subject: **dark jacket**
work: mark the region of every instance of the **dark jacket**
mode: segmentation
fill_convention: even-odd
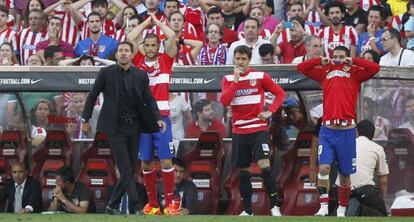
[[[119,75],[118,71],[120,68],[117,63],[114,65],[108,66],[101,69],[88,96],[83,114],[83,119],[88,120],[91,118],[94,106],[98,95],[102,92],[104,96],[104,101],[98,120],[97,131],[103,132],[110,136],[115,134],[117,126],[118,103],[119,97],[119,80],[118,82]],[[149,88],[149,80],[147,73],[133,66],[130,67],[133,71],[134,91],[133,93],[136,99],[136,104],[138,104],[138,108],[137,112],[139,116],[140,129],[142,132],[151,133],[160,131],[157,122],[157,121],[162,119],[156,102]]]
[[[32,206],[35,213],[40,213],[43,209],[42,196],[42,192],[40,182],[29,175],[26,179],[22,197],[22,208],[24,208],[28,205]],[[6,211],[13,213],[14,211],[15,186],[15,182],[11,179],[5,181],[4,189],[0,189],[0,203],[6,200],[8,202]]]

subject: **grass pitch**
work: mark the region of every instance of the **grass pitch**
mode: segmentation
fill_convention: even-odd
[[[329,221],[352,222],[414,222],[414,217],[350,217],[346,218],[326,217],[296,217],[290,216],[275,218],[277,217],[263,216],[246,217],[230,216],[205,216],[201,215],[193,216],[143,216],[139,217],[135,216],[112,216],[100,214],[86,214],[82,215],[66,214],[44,215],[27,215],[5,214],[0,214],[0,222],[79,222],[153,222],[240,222],[266,222],[270,221],[305,222],[320,222]]]

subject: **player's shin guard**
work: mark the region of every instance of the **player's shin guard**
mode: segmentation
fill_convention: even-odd
[[[249,214],[251,215],[252,213],[251,205],[252,187],[250,179],[250,172],[241,170],[243,171],[240,171],[240,192],[243,203],[244,211]]]
[[[276,187],[275,180],[271,173],[271,169],[272,168],[268,167],[261,170],[262,176],[264,183],[265,188],[270,200],[271,205],[270,208],[272,208],[275,206],[280,206],[279,200],[279,196],[277,190],[276,192]]]
[[[318,183],[318,187],[317,187],[319,194],[320,199],[320,203],[321,205],[325,205],[327,206],[329,202],[329,197],[328,188],[326,186],[320,185]],[[321,175],[319,172],[318,177],[318,181],[324,180],[325,181],[329,181],[329,174],[325,175]]]
[[[149,203],[152,207],[157,208],[159,207],[158,201],[157,186],[157,176],[154,168],[153,170],[149,171],[143,171],[143,173],[144,181],[147,192]]]
[[[351,195],[351,188],[349,187],[345,187],[339,186],[338,189],[338,202],[339,206],[346,207],[348,207],[350,195]]]
[[[172,202],[174,194],[174,188],[175,184],[174,177],[174,168],[169,168],[171,169],[163,169],[162,172],[162,179],[165,202],[165,205],[166,207],[170,205]]]

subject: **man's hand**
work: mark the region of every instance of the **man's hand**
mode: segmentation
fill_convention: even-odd
[[[53,190],[53,194],[56,198],[62,202],[64,202],[62,201],[66,198],[65,197],[62,190],[59,186],[56,186]]]
[[[272,116],[272,112],[268,111],[264,111],[258,114],[260,115],[256,116],[261,120],[263,121],[268,119]]]
[[[317,173],[318,173],[316,168],[310,168],[309,175],[309,177],[311,184],[316,184],[317,182]]]
[[[89,133],[91,129],[91,128],[88,122],[83,122],[82,125],[82,131],[85,133]]]
[[[344,61],[344,63],[348,65],[348,66],[352,66],[353,65],[353,61],[351,57],[346,57]]]
[[[328,57],[323,57],[321,61],[321,63],[324,67],[325,66],[331,63],[331,59]]]
[[[167,127],[165,122],[161,120],[160,119],[157,123],[160,128],[161,132],[165,132],[166,131],[166,127]]]
[[[275,29],[274,34],[275,35],[279,36],[280,34],[281,33],[282,33],[284,29],[283,24],[283,22],[282,22],[278,24]]]
[[[375,37],[375,33],[376,27],[373,23],[369,24],[368,23],[367,30],[369,34],[369,37]]]
[[[234,80],[232,80],[236,83],[238,83],[239,77],[240,79],[240,74],[244,73],[245,71],[242,67],[236,66],[234,68]]]

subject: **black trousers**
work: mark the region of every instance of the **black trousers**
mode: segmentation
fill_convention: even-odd
[[[120,176],[115,186],[108,204],[108,206],[114,209],[118,209],[120,203],[123,195],[127,192],[129,203],[129,210],[131,214],[135,213],[137,210],[141,210],[143,207],[140,201],[139,201],[134,178],[135,178],[135,174],[138,155],[138,151],[140,132],[138,122],[130,123],[126,123],[118,122],[118,126],[116,132],[113,136],[109,136],[109,142],[116,160],[116,163],[119,170]]]
[[[354,189],[351,196],[348,208],[346,214],[348,216],[387,216],[386,206],[383,199],[380,195],[379,190],[374,186],[370,185],[366,185],[359,188]]]

